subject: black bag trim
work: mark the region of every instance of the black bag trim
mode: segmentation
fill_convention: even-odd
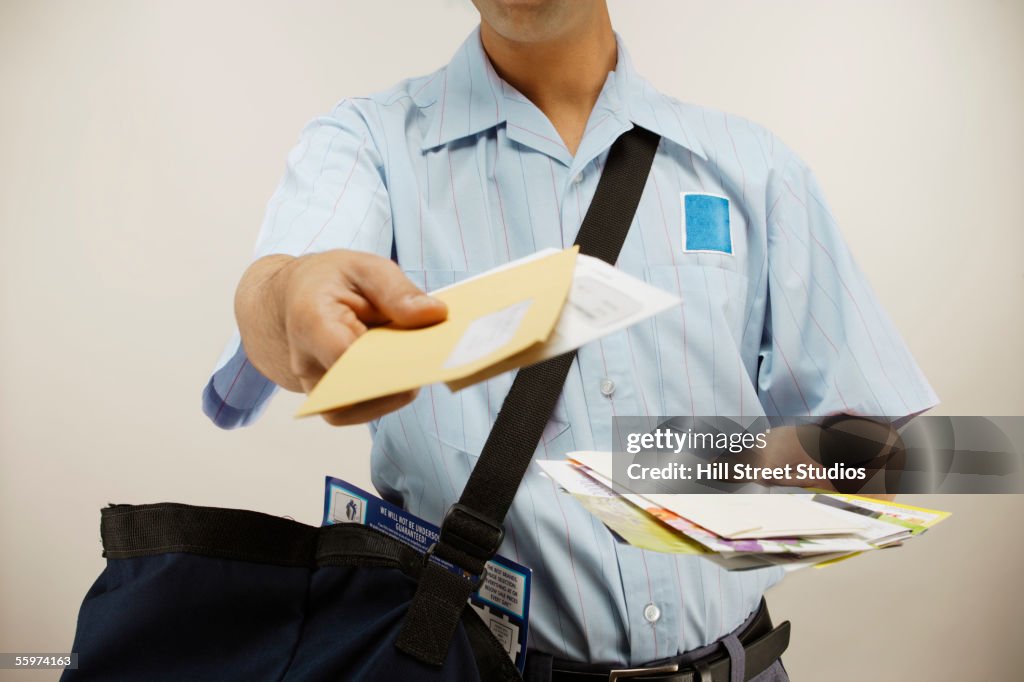
[[[316,568],[322,566],[363,566],[399,568],[412,577],[418,578],[423,556],[403,543],[369,527],[353,524],[337,524],[317,528],[284,518],[253,511],[194,506],[176,503],[158,503],[142,505],[111,505],[101,511],[101,535],[104,549],[103,556],[109,559],[124,559],[176,552],[191,553],[210,557],[290,567]]]

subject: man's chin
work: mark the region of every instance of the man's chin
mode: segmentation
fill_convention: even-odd
[[[573,22],[579,20],[573,15],[579,13],[587,3],[580,2],[575,8],[564,0],[473,0],[483,19],[503,38],[512,42],[531,43],[542,43],[557,40]]]

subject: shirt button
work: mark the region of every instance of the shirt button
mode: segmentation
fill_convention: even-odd
[[[583,174],[584,173],[580,172],[572,180],[573,184],[579,185],[583,180]]]
[[[661,613],[660,608],[651,602],[644,607],[643,613],[644,619],[650,623],[654,623],[660,619]]]
[[[600,386],[599,386],[601,394],[607,397],[611,397],[615,390],[615,382],[608,378],[603,378],[600,382]]]

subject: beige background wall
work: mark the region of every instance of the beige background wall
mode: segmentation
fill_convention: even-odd
[[[296,397],[283,395],[255,428],[227,433],[214,429],[199,412],[200,390],[229,330],[233,286],[244,267],[267,199],[303,123],[344,95],[362,94],[445,63],[476,20],[468,0],[413,2],[166,0],[0,0],[0,651],[63,651],[69,648],[79,601],[100,569],[97,510],[106,503],[169,500],[257,509],[317,523],[326,472],[368,484],[366,431],[291,420]],[[1017,0],[698,0],[653,2],[612,1],[613,17],[642,72],[661,88],[685,99],[737,112],[767,125],[802,153],[817,171],[856,255],[941,396],[945,414],[1024,414],[1024,370],[1019,358],[1024,336],[1024,176],[1024,2]],[[956,512],[946,525],[907,548],[792,577],[771,594],[775,615],[794,620],[794,643],[786,660],[795,680],[1015,679],[1023,662],[1022,497],[918,499]],[[55,679],[55,674],[0,672],[0,680]]]

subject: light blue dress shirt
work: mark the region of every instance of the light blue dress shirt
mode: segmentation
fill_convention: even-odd
[[[331,113],[310,122],[288,159],[286,172],[267,209],[255,256],[353,249],[389,256],[420,286],[430,291],[544,248],[572,245],[614,139],[636,124],[664,138],[617,266],[681,298],[682,305],[581,349],[535,457],[560,458],[573,449],[610,449],[613,415],[912,415],[934,405],[937,399],[853,261],[809,169],[775,136],[745,119],[677,101],[658,92],[635,72],[620,42],[616,71],[609,74],[574,156],[541,110],[494,73],[475,30],[444,68],[371,97],[343,100]],[[782,574],[779,568],[730,573],[701,558],[647,552],[625,545],[532,466],[515,500],[501,552],[535,570],[530,639],[533,647],[573,660],[641,663],[704,645],[738,627]],[[514,375],[510,373],[453,394],[441,385],[425,387],[413,403],[372,423],[372,480],[383,496],[436,523],[464,486]],[[222,428],[246,425],[258,415],[275,389],[247,360],[235,334],[204,393],[204,411]],[[715,242],[688,249],[684,195],[692,192],[728,199],[728,250]]]

